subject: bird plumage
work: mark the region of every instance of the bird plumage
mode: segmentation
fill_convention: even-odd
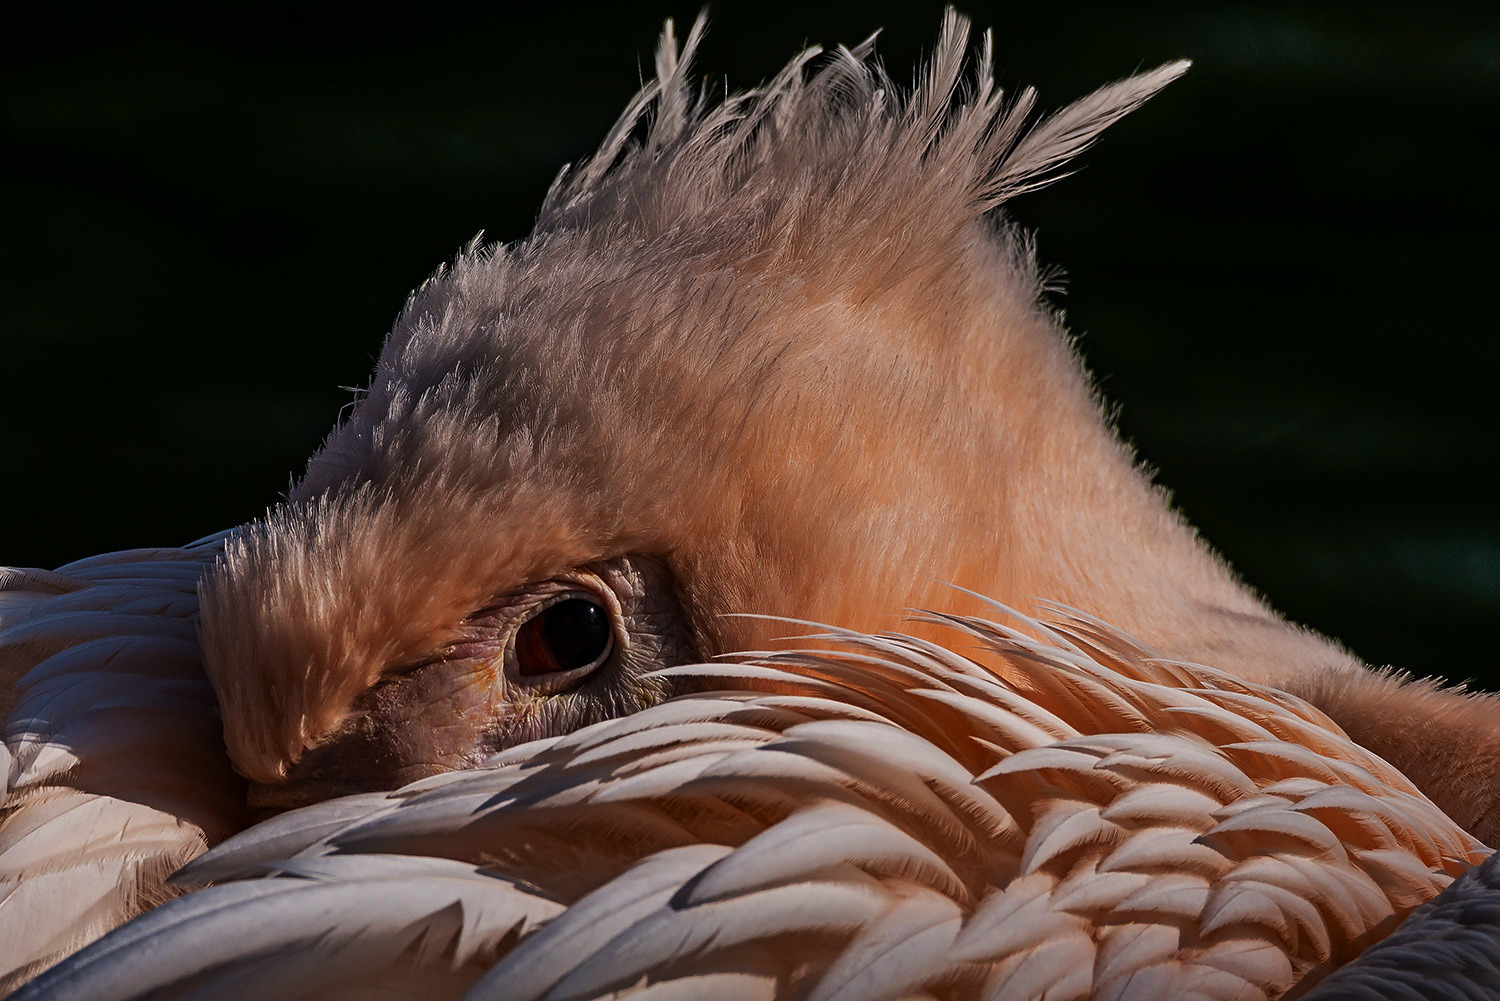
[[[639,708],[666,694],[638,684],[649,669],[767,644],[778,627],[730,613],[755,612],[881,630],[906,606],[978,611],[950,582],[1022,606],[1040,596],[1085,609],[1176,656],[1295,691],[1324,706],[1359,740],[1397,763],[1461,822],[1485,838],[1500,837],[1500,742],[1488,724],[1497,703],[1374,674],[1337,644],[1285,621],[1240,583],[1158,493],[1108,425],[1059,320],[1046,304],[1027,240],[996,216],[1006,200],[1057,175],[1069,158],[1184,70],[1178,62],[1101,89],[1050,116],[1033,120],[1031,92],[1008,98],[994,86],[987,41],[966,73],[967,22],[952,15],[916,91],[905,96],[870,59],[869,47],[798,57],[765,87],[715,103],[693,95],[686,70],[701,24],[680,50],[669,29],[650,81],[591,160],[553,185],[530,238],[510,247],[470,247],[414,295],[388,338],[369,388],[313,458],[287,503],[235,536],[203,588],[204,665],[223,709],[228,754],[264,802],[305,802],[311,771],[322,796],[336,777],[379,757],[387,786],[439,768],[468,766],[517,740],[585,719],[606,685],[615,712]],[[531,690],[511,661],[449,651],[514,647],[512,627],[542,603],[535,590],[628,559],[656,560],[662,580],[653,597],[679,643],[619,629],[620,650],[648,651],[625,665],[611,663],[574,696],[542,696],[565,713],[513,733],[506,706]],[[367,701],[397,678],[451,693],[453,705],[429,713],[447,746],[435,757],[425,739],[371,753],[360,734],[389,733]],[[339,792],[378,787],[382,774],[349,775]]]
[[[198,578],[223,550],[215,537],[185,548],[128,551],[83,559],[52,572],[8,572],[0,581],[0,662],[8,673],[23,675],[5,731],[5,769],[0,834],[0,990],[14,986],[97,936],[170,897],[165,880],[175,869],[245,824],[243,781],[234,774],[224,751],[215,698],[202,669],[195,627]]]
[[[1109,627],[1059,608],[1051,621],[1026,623],[1041,641],[992,620],[942,618],[949,643],[836,631],[807,645],[738,662],[669,668],[714,689],[515,750],[479,769],[436,776],[394,792],[363,794],[284,814],[232,838],[184,869],[178,880],[221,884],[175,900],[80,953],[17,997],[124,998],[202,996],[344,997],[415,988],[424,996],[542,1000],[705,995],[709,991],[766,999],[1273,997],[1351,958],[1490,851],[1455,825],[1392,767],[1348,740],[1328,718],[1303,701],[1205,669],[1165,662]],[[986,665],[954,652],[973,644]]]
[[[1353,955],[1487,851],[1467,834],[1496,835],[1494,704],[1369,673],[1346,650],[1284,621],[1241,585],[1162,499],[1112,432],[1041,286],[1026,238],[994,216],[1005,200],[1048,180],[1106,127],[1183,71],[1177,63],[1110,86],[1038,121],[1030,91],[1008,101],[993,85],[988,42],[965,77],[966,22],[950,15],[929,71],[905,97],[860,48],[800,56],[763,89],[714,103],[692,95],[686,70],[701,24],[680,50],[669,29],[649,83],[591,161],[558,180],[529,239],[509,248],[472,246],[414,295],[386,343],[369,390],[330,436],[286,504],[223,538],[181,550],[120,555],[0,580],[0,640],[11,671],[28,670],[11,723],[0,915],[12,985],[137,912],[150,913],[38,981],[32,993],[95,991],[222,992],[229,972],[258,970],[279,993],[358,972],[352,996],[404,989],[440,967],[443,989],[507,992],[528,976],[538,996],[794,991],[825,997],[1068,994],[1270,996]],[[547,609],[575,600],[609,617],[597,657],[520,663]],[[839,623],[844,654],[771,654],[751,666],[695,663],[785,637],[788,616]],[[165,904],[167,870],[244,826],[248,813],[398,784],[259,823],[187,871],[228,883]],[[972,617],[984,601],[944,580],[1020,605],[1042,595],[1084,611],[1012,631]],[[284,964],[242,925],[285,907]],[[906,639],[869,637],[907,607],[941,607]],[[978,634],[974,663],[935,643],[955,623]],[[1449,819],[1363,744],[1389,757],[1449,812]],[[367,913],[394,893],[409,909]]]
[[[693,649],[702,656],[764,644],[773,629],[726,613],[788,614],[872,629],[940,590],[934,580],[1009,592],[1021,568],[1001,558],[1006,490],[974,480],[1035,462],[1031,431],[1055,399],[1106,452],[1111,474],[1135,483],[1130,462],[1105,432],[1069,351],[1036,301],[1038,282],[1023,241],[982,221],[986,212],[1033,184],[1184,70],[1179,63],[1118,83],[1036,122],[1029,93],[1009,102],[994,86],[987,59],[966,79],[967,23],[950,18],[921,90],[906,100],[861,49],[837,52],[809,73],[805,54],[763,89],[715,104],[693,97],[686,68],[701,25],[680,52],[669,32],[651,81],[591,161],[553,186],[532,236],[515,247],[473,247],[416,293],[388,338],[371,385],[314,458],[287,504],[235,538],[204,590],[205,666],[225,709],[226,739],[238,769],[269,785],[342,723],[359,694],[440,650],[473,614],[538,581],[626,554],[655,554],[665,563]],[[1220,590],[1248,614],[1256,610],[1169,511],[1141,505],[1141,516]]]
[[[1439,896],[1416,910],[1395,932],[1334,973],[1305,996],[1307,1001],[1492,1001],[1500,984],[1500,859],[1493,855],[1459,877]]]

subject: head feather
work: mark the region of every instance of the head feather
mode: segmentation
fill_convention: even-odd
[[[679,49],[669,23],[656,62],[657,76],[634,98],[592,159],[553,184],[532,236],[512,247],[471,247],[413,296],[387,341],[370,388],[314,458],[288,504],[236,537],[203,592],[206,665],[225,710],[227,744],[239,768],[272,779],[384,673],[432,654],[467,615],[525,582],[629,551],[663,555],[675,574],[699,649],[708,654],[756,641],[765,632],[721,617],[735,610],[800,615],[865,627],[929,597],[934,579],[994,590],[999,499],[973,490],[975,470],[1013,465],[1013,444],[997,438],[996,387],[1019,373],[1042,398],[1074,401],[1080,427],[1099,424],[1086,384],[1044,309],[1027,247],[984,219],[1010,196],[1042,184],[1101,131],[1181,72],[1181,62],[1106,88],[1033,124],[1030,92],[1010,103],[994,85],[988,39],[966,81],[968,21],[949,12],[927,76],[906,96],[872,60],[870,42],[819,61],[807,50],[763,88],[712,102],[690,87],[689,64],[705,28],[700,18]],[[933,469],[933,438],[958,443],[951,470]],[[1025,423],[1026,402],[1003,414],[1009,424]]]

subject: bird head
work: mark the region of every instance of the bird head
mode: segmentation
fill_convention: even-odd
[[[679,50],[668,24],[653,81],[636,97],[594,158],[553,185],[531,237],[507,247],[472,245],[414,294],[388,337],[369,388],[315,456],[287,502],[236,535],[201,590],[205,664],[220,701],[230,758],[271,803],[283,805],[467,766],[504,747],[638,709],[669,694],[652,669],[767,644],[790,627],[757,613],[884,629],[907,607],[946,603],[940,581],[1006,594],[1029,572],[1005,505],[1036,464],[1033,446],[1060,425],[1103,429],[1085,377],[1046,308],[1026,241],[992,215],[1003,200],[1052,178],[1061,164],[1186,68],[1176,63],[1105,88],[1037,122],[1029,91],[1011,99],[994,88],[987,40],[964,93],[968,24],[950,14],[927,75],[905,99],[862,48],[801,56],[763,88],[716,103],[692,95],[685,70],[703,23]]]

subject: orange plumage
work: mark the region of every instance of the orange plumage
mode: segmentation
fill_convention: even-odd
[[[0,928],[27,929],[8,961],[15,983],[168,894],[166,871],[264,812],[424,780],[391,802],[424,802],[470,783],[486,797],[537,768],[569,803],[563,842],[541,832],[559,816],[532,802],[517,808],[523,844],[437,827],[374,843],[489,865],[530,885],[475,890],[507,897],[488,939],[460,920],[438,949],[457,988],[529,935],[580,934],[582,897],[675,850],[658,893],[697,907],[699,879],[743,893],[790,886],[774,909],[715,907],[728,929],[749,922],[785,938],[803,886],[832,880],[851,908],[828,949],[771,970],[755,936],[692,976],[748,976],[744,989],[875,996],[859,970],[915,928],[934,937],[884,987],[957,996],[1051,985],[1065,996],[1120,981],[1123,997],[1203,982],[1205,996],[1267,996],[1356,951],[1478,857],[1497,830],[1492,703],[1373,674],[1339,646],[1284,621],[1239,583],[1166,503],[1109,428],[1059,322],[1044,304],[1027,241],[996,218],[1005,200],[1045,182],[1106,127],[1183,72],[1176,63],[1105,88],[1037,121],[1030,92],[1009,100],[994,87],[987,43],[966,77],[967,24],[951,15],[921,86],[905,99],[859,47],[816,65],[806,53],[762,89],[712,105],[691,96],[685,67],[701,25],[680,52],[669,30],[649,83],[591,161],[553,187],[532,236],[514,247],[469,248],[414,295],[386,344],[369,390],[319,451],[288,502],[261,521],[195,548],[107,558],[3,584],[0,643],[29,674],[9,730],[9,814],[0,829]],[[914,606],[974,614],[984,602],[945,582],[1025,607],[1037,596],[1082,609],[1057,646],[1029,619],[1015,635],[969,622],[990,640],[972,665],[928,641],[951,638],[937,617],[916,622],[912,641],[865,640],[870,658],[782,658],[793,670],[684,668],[697,660],[774,645],[794,616],[872,633]],[[805,721],[811,747],[866,776],[766,773],[705,805],[678,787],[735,750],[777,741]],[[319,886],[447,871],[300,859],[287,865]],[[385,824],[381,794],[252,827],[250,841],[329,815]],[[875,859],[819,856],[855,820],[844,807],[868,812],[871,838],[902,849]],[[582,996],[623,987],[605,951],[576,953]],[[616,759],[645,793],[610,792],[577,763]],[[772,699],[691,695],[727,674]],[[904,762],[840,742],[852,731],[911,750]],[[660,918],[662,936],[719,925],[689,910]],[[668,949],[633,973],[668,982],[684,957]],[[333,828],[266,853],[345,847]],[[1068,916],[1004,923],[1063,897]],[[169,923],[207,898],[196,894],[150,918]],[[1164,876],[1157,848],[1178,850],[1186,869]],[[343,956],[375,947],[355,933]]]

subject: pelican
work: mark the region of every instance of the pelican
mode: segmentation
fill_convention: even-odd
[[[170,921],[212,896],[156,908],[181,890],[168,874],[256,819],[295,807],[354,811],[394,788],[436,789],[482,765],[485,779],[615,717],[654,721],[714,676],[677,669],[733,652],[772,648],[793,619],[835,623],[857,635],[883,631],[904,608],[927,607],[972,624],[987,595],[1015,608],[1049,598],[1127,637],[1136,661],[1210,664],[1165,688],[1237,690],[1295,706],[1313,732],[1288,724],[1252,738],[1355,764],[1374,779],[1321,763],[1309,771],[1365,795],[1392,794],[1423,818],[1374,835],[1380,863],[1349,863],[1376,887],[1338,933],[1299,928],[1316,946],[1264,951],[1234,976],[1271,994],[1360,947],[1478,858],[1497,832],[1493,701],[1373,672],[1334,642],[1287,622],[1241,584],[1162,497],[1109,426],[1058,318],[1041,301],[1039,272],[1025,237],[999,216],[1005,201],[1050,181],[1101,132],[1185,71],[1177,62],[1106,87],[1038,120],[1030,90],[1010,98],[994,86],[988,38],[968,71],[968,22],[950,13],[921,84],[906,96],[870,60],[871,46],[801,54],[763,88],[714,103],[693,95],[687,69],[703,23],[679,47],[669,26],[649,82],[588,162],[558,178],[528,239],[508,248],[472,245],[414,294],[387,340],[369,388],[315,456],[287,502],[256,523],[183,549],[123,553],[6,579],[0,611],[8,670],[25,674],[7,732],[8,812],[0,831],[1,924],[11,985],[24,981],[125,920]],[[980,654],[999,710],[1040,683],[1015,665],[1007,647],[1055,634],[1055,625],[1022,618],[1021,632]],[[505,943],[583,903],[558,890],[506,927]],[[297,879],[362,879],[365,870],[265,856]],[[1013,882],[1022,867],[945,888],[971,905]],[[943,615],[911,624],[911,646],[942,663]],[[1286,775],[1267,765],[1236,786],[1254,803]],[[1359,824],[1350,819],[1316,844],[1336,859]],[[1060,719],[1084,737],[1142,734]],[[1001,762],[966,774],[979,787],[1009,773]],[[425,847],[390,870],[417,879]],[[1150,757],[1149,743],[1120,743],[1118,754]],[[255,880],[211,892],[270,893]],[[944,749],[942,734],[896,727]],[[1327,903],[1331,883],[1300,898]]]

